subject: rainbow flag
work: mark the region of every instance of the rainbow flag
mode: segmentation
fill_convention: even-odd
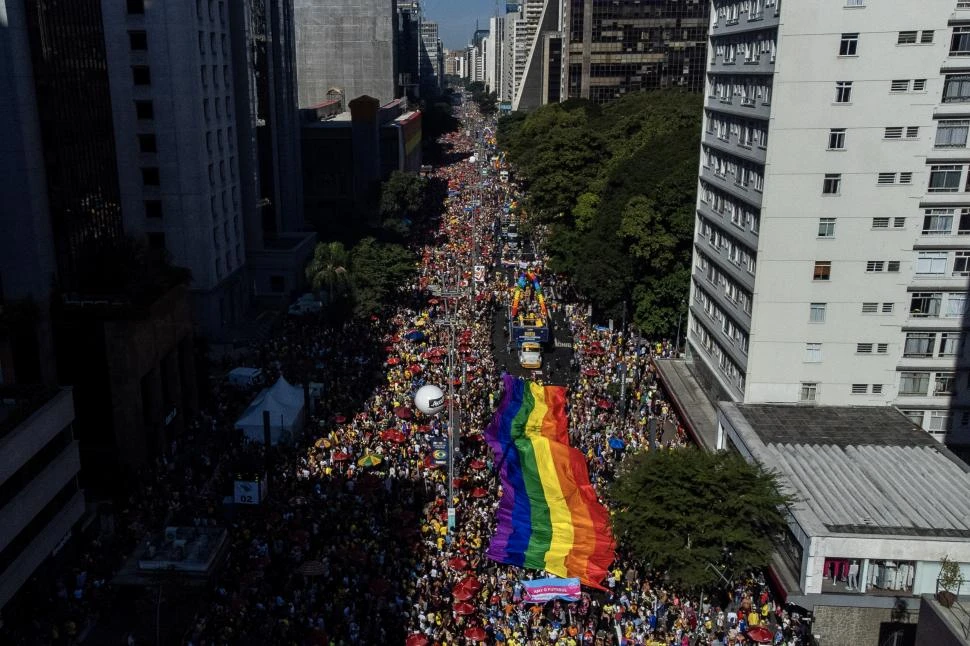
[[[503,492],[497,512],[497,528],[486,554],[489,558],[502,563],[543,570],[560,577],[578,577],[583,584],[599,588],[614,557],[615,547],[607,511],[599,502],[589,479],[586,463],[582,453],[569,446],[565,408],[566,392],[562,386],[544,386],[507,375],[504,379],[504,395],[485,434],[499,468]]]

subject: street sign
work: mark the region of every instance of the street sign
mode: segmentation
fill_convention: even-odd
[[[447,441],[444,439],[437,439],[431,441],[432,455],[435,465],[440,466],[445,466],[448,460],[447,445]]]

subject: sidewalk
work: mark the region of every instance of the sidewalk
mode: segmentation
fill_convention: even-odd
[[[717,449],[717,419],[715,405],[708,399],[700,385],[689,371],[685,359],[655,359],[654,363],[665,391],[674,405],[688,432],[698,444],[709,450]]]

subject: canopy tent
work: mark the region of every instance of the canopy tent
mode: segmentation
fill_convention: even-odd
[[[275,444],[288,441],[302,429],[304,421],[304,401],[302,389],[287,382],[284,378],[280,377],[274,385],[260,392],[236,422],[235,427],[243,432],[246,438],[252,441],[262,442],[264,438],[263,429],[263,411],[269,411],[271,442]]]

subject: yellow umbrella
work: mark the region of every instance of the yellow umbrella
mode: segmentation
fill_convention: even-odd
[[[331,443],[328,439],[324,438],[320,438],[314,443],[315,447],[320,448],[331,448]]]
[[[367,454],[357,461],[358,465],[364,467],[370,467],[375,466],[381,463],[381,459],[378,455],[374,454]]]

